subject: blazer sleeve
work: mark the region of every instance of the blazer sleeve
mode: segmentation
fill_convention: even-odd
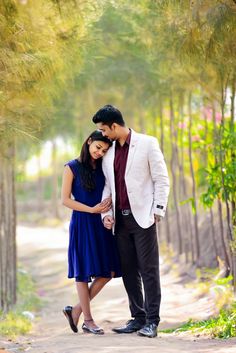
[[[103,160],[102,167],[105,178],[105,183],[102,196],[102,200],[104,200],[106,198],[111,197],[112,191],[111,193],[111,188],[109,180],[107,173],[107,168]],[[101,214],[102,219],[102,221],[105,216],[109,215],[113,217],[113,214],[112,207],[108,212],[104,213]]]
[[[164,157],[159,147],[158,142],[156,138],[151,138],[149,149],[149,155],[148,157],[151,175],[154,185],[154,199],[153,206],[154,214],[164,217],[166,210],[167,205],[170,186],[169,181],[168,173],[166,164],[164,160]]]

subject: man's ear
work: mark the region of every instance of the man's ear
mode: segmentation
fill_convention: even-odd
[[[110,128],[111,130],[115,130],[117,128],[118,124],[117,123],[113,123]]]

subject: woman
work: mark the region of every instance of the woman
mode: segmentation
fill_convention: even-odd
[[[112,143],[109,139],[103,136],[101,132],[97,130],[92,133],[86,140],[83,145],[79,159],[75,159],[67,163],[64,170],[62,188],[62,204],[73,210],[69,229],[70,235],[68,254],[68,261],[69,265],[68,278],[75,278],[77,290],[80,303],[73,307],[67,305],[64,309],[63,312],[68,320],[71,328],[74,332],[78,332],[77,325],[82,311],[84,316],[84,322],[81,328],[86,332],[90,332],[96,334],[104,334],[103,330],[97,326],[92,317],[90,306],[90,302],[100,291],[111,278],[121,276],[119,260],[114,236],[110,231],[104,228],[101,218],[101,213],[106,212],[111,206],[111,199],[106,199],[101,202],[102,194],[105,182],[105,178],[103,174],[101,165],[102,158],[109,148]],[[92,281],[90,288],[87,284]],[[74,199],[70,198],[72,193]]]

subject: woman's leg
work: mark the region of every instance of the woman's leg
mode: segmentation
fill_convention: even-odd
[[[89,290],[88,283],[82,282],[77,282],[77,289],[79,297],[81,308],[82,311],[84,315],[85,320],[91,320],[92,318],[90,307],[90,303]]]
[[[86,297],[86,295],[89,299],[89,302],[98,294],[105,285],[105,284],[109,282],[111,278],[107,278],[99,277],[97,279],[96,277],[88,289],[88,287],[87,283],[81,282],[76,282],[77,291],[79,296],[80,301],[77,305],[73,307],[72,312],[72,317],[75,324],[77,326],[79,319],[80,316],[82,312],[83,311],[85,320],[87,319],[83,310],[82,310],[83,305],[81,301],[80,294],[80,293]],[[83,290],[83,286],[79,286],[81,285],[79,284],[85,284],[87,287],[87,292]],[[81,292],[81,287],[82,287],[82,291]],[[91,317],[91,313],[90,311],[90,315]],[[89,307],[90,309],[90,304]]]

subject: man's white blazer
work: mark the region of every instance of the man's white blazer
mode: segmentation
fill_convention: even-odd
[[[167,205],[169,190],[169,181],[167,169],[162,152],[159,147],[157,139],[151,136],[140,134],[131,129],[131,136],[125,174],[125,179],[129,201],[132,213],[137,223],[143,228],[149,228],[154,222],[154,214],[164,217]],[[115,189],[114,161],[115,155],[115,141],[104,157],[102,164],[103,170],[106,180],[102,198],[103,199],[112,195],[112,208],[109,212],[102,214],[102,219],[107,215],[111,215],[115,218],[116,190]]]

